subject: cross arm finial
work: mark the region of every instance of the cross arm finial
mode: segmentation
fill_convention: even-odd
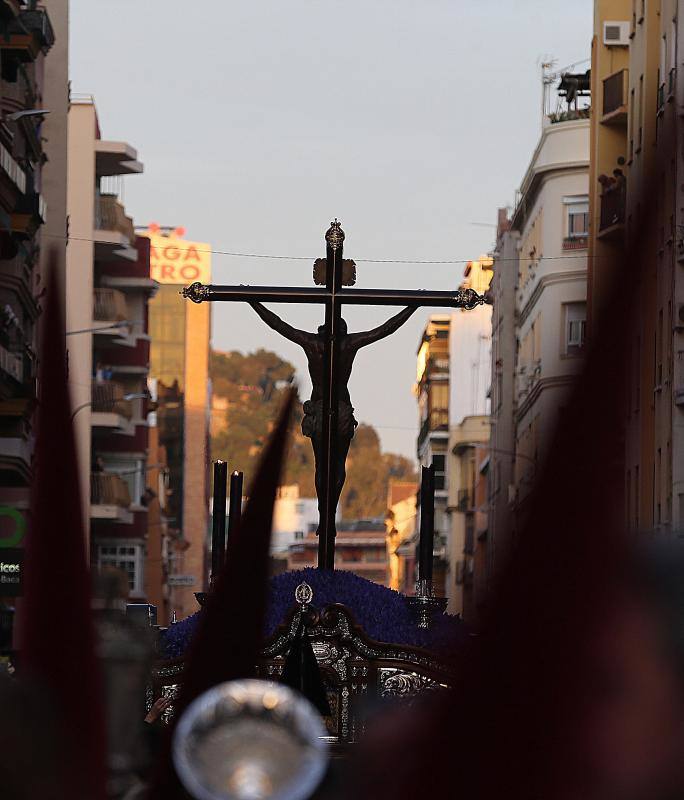
[[[189,286],[182,289],[181,293],[184,298],[196,303],[201,303],[208,300],[210,292],[210,285],[205,285],[199,282],[195,282]]]
[[[345,234],[341,227],[341,223],[335,218],[325,235],[326,242],[334,252],[341,247],[345,239]]]

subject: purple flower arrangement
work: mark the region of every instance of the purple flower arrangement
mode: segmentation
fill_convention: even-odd
[[[338,603],[347,607],[367,636],[376,641],[424,648],[439,656],[448,657],[468,638],[468,632],[460,618],[444,614],[436,618],[432,627],[428,630],[418,628],[404,595],[347,571],[322,571],[312,568],[283,573],[270,578],[269,599],[265,623],[265,638],[270,637],[295,604],[294,593],[297,586],[304,581],[313,588],[312,605],[320,609],[329,604]],[[201,610],[184,620],[171,626],[163,633],[160,650],[168,658],[175,658],[183,655],[194,632]]]

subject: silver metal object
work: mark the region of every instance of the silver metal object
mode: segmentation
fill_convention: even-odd
[[[310,585],[305,582],[301,582],[295,589],[295,600],[303,609],[312,602],[313,596],[313,591]]]
[[[432,580],[419,580],[416,584],[416,592],[414,597],[408,597],[407,599],[409,606],[417,618],[418,627],[424,629],[429,629],[432,625],[435,617],[445,612],[447,604],[447,598],[435,597],[434,586]]]
[[[328,761],[325,729],[320,715],[305,698],[286,686],[259,680],[242,680],[221,684],[204,693],[188,707],[178,722],[173,741],[173,759],[178,774],[186,790],[198,800],[304,800],[312,794],[324,776]]]

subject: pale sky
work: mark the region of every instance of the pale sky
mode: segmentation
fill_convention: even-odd
[[[232,0],[71,0],[71,91],[95,95],[103,137],[132,143],[145,165],[145,174],[125,179],[125,204],[137,224],[183,225],[190,239],[209,242],[214,250],[317,258],[325,254],[323,235],[332,217],[339,217],[346,232],[345,257],[357,259],[359,287],[452,289],[460,283],[464,265],[366,264],[361,259],[469,260],[488,250],[493,243],[494,225],[498,206],[511,204],[540,133],[540,62],[551,56],[560,68],[590,58],[592,0],[473,0]],[[416,350],[429,310],[423,308],[396,335],[359,353],[349,387],[357,419],[377,427],[385,449],[415,457],[418,412],[411,390],[415,377]],[[213,319],[213,346],[221,350],[270,348],[297,365],[304,393],[310,389],[302,351],[265,327],[249,307],[239,304],[216,304]],[[311,261],[257,260],[214,255],[214,283],[311,285]],[[320,308],[281,306],[272,308],[294,325],[312,330],[323,321]],[[351,331],[372,327],[399,309],[353,309],[344,313]]]

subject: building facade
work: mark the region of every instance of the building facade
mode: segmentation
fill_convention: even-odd
[[[589,276],[589,297],[593,323],[610,298],[612,284],[622,276],[620,268],[627,258],[634,291],[630,321],[626,329],[629,345],[624,416],[625,421],[624,480],[625,519],[629,531],[656,531],[665,535],[684,527],[684,272],[684,218],[681,182],[684,136],[680,109],[684,106],[684,85],[679,44],[682,33],[682,4],[676,0],[664,0],[660,3],[599,0],[595,5],[592,57],[593,82],[602,113],[592,119],[591,238],[592,269]]]
[[[389,587],[405,594],[414,594],[416,580],[415,569],[417,538],[416,531],[418,484],[414,482],[397,481],[391,480],[388,489],[388,505],[385,521],[386,528]]]
[[[451,582],[448,595],[448,613],[461,614],[468,623],[475,623],[487,580],[483,568],[486,557],[487,540],[486,485],[488,444],[490,435],[490,424],[488,415],[474,415],[464,417],[459,424],[451,426],[449,445],[449,502],[451,530],[449,559]]]
[[[478,447],[488,437],[491,329],[491,306],[485,305],[471,310],[457,310],[451,313],[450,338],[450,364],[449,431],[447,463],[447,503],[449,534],[447,545],[445,595],[449,600],[449,608],[452,613],[464,613],[464,602],[472,584],[472,522],[475,511],[475,488],[479,486],[465,466],[474,458],[474,447]],[[485,294],[489,291],[492,275],[492,258],[483,256],[466,264],[461,286]]]
[[[497,239],[493,257],[493,269],[490,295],[492,299],[490,412],[491,428],[489,445],[488,516],[488,576],[496,575],[509,554],[514,535],[514,522],[510,502],[515,498],[514,467],[516,436],[515,420],[516,410],[515,385],[514,375],[517,355],[516,336],[516,291],[518,279],[518,250],[519,234],[512,229],[507,209],[499,209],[497,223]]]
[[[65,186],[65,163],[56,137],[46,140],[44,124],[49,90],[45,70],[47,60],[56,43],[51,14],[44,8],[19,0],[1,0],[0,8],[0,545],[21,546],[26,527],[34,441],[33,420],[37,396],[37,347],[41,295],[46,286],[46,258],[40,255],[53,246],[53,240],[44,235],[48,208],[45,194],[48,171]],[[66,213],[53,194],[52,225],[62,236],[54,242],[59,284],[63,287],[63,256],[65,249]],[[62,95],[68,91],[65,74],[60,74],[61,88]],[[65,48],[67,44],[63,33],[59,48]],[[67,21],[57,20],[62,33]]]
[[[295,485],[279,487],[274,505],[271,547],[271,554],[276,558],[286,558],[291,546],[303,540],[305,536],[317,529],[319,520],[318,502],[316,498],[300,497],[299,485]],[[336,518],[339,520],[339,510]]]
[[[337,526],[337,536],[335,540],[335,569],[349,571],[382,585],[388,586],[388,566],[385,531],[385,523],[381,520],[340,521]],[[289,547],[288,570],[297,570],[317,565],[318,539],[314,530]]]
[[[422,335],[417,352],[417,379],[414,389],[418,405],[419,432],[417,442],[417,455],[419,467],[435,465],[435,547],[434,580],[439,592],[445,589],[447,563],[448,529],[447,507],[448,503],[447,478],[447,455],[449,431],[450,369],[449,355],[451,315],[431,314]]]
[[[73,96],[69,112],[67,205],[70,221],[66,281],[67,340],[69,363],[69,380],[85,517],[89,522],[91,564],[118,568],[127,575],[130,600],[146,600],[146,566],[150,492],[148,488],[148,381],[149,359],[148,303],[158,286],[150,277],[150,241],[136,236],[132,219],[126,214],[121,198],[123,176],[140,174],[143,168],[133,147],[126,143],[102,139],[95,103],[91,97]]]
[[[544,458],[574,379],[582,368],[586,333],[587,261],[589,206],[589,118],[568,118],[546,117],[540,139],[523,180],[510,227],[519,237],[519,257],[515,307],[516,321],[515,333],[517,352],[515,367],[515,500],[517,512],[522,515],[535,478],[537,467]]]
[[[211,319],[210,304],[194,304],[180,297],[180,288],[195,281],[211,283],[211,258],[209,244],[184,240],[182,229],[164,229],[152,224],[145,233],[150,243],[150,275],[160,286],[148,309],[151,339],[150,376],[155,382],[158,403],[157,420],[160,444],[164,447],[168,466],[168,492],[167,511],[169,535],[175,546],[170,554],[169,577],[172,586],[171,605],[178,618],[184,618],[198,609],[194,594],[206,587],[208,566],[207,551],[209,517],[210,465],[209,446],[211,407],[209,372],[210,328]]]

